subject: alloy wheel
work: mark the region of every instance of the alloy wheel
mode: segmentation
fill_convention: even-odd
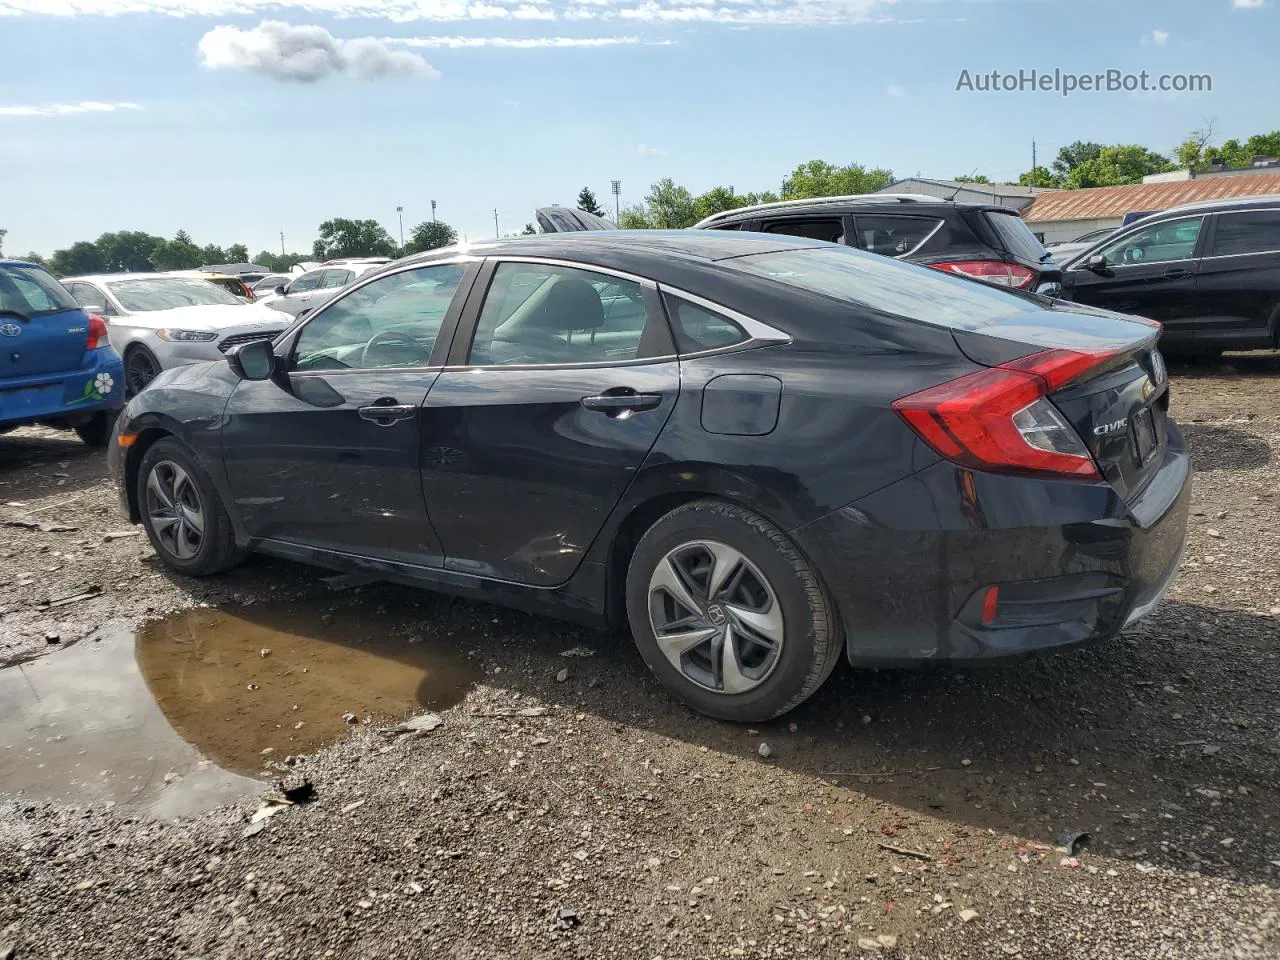
[[[691,682],[718,693],[733,695],[750,692],[764,682],[778,664],[785,637],[782,609],[775,591],[761,571],[737,549],[716,540],[699,540],[686,543],[668,552],[654,570],[649,583],[649,616],[656,642],[663,655]]]
[[[197,486],[185,469],[172,461],[164,460],[155,464],[147,479],[145,494],[146,508],[151,527],[163,548],[178,560],[191,560],[198,553],[204,538],[205,524],[205,512]]]
[[[136,395],[150,383],[160,372],[157,365],[148,353],[140,349],[134,349],[129,355],[126,363],[125,378],[126,395],[129,399]]]

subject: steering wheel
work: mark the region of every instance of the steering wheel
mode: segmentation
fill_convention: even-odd
[[[1145,256],[1143,248],[1139,247],[1131,247],[1125,249],[1124,256],[1125,263],[1138,263],[1143,261]]]
[[[372,350],[385,344],[395,344],[399,346],[408,346],[412,348],[415,355],[414,360],[406,365],[425,365],[429,363],[431,351],[423,346],[418,340],[406,332],[394,330],[385,330],[377,333],[366,343],[361,355],[361,367],[367,367],[371,366],[369,361]]]

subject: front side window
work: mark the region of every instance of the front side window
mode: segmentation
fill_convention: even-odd
[[[36,266],[0,265],[0,310],[15,311],[30,317],[45,315],[78,309],[78,304],[65,288],[42,268]]]
[[[577,268],[525,263],[501,263],[495,271],[477,325],[467,361],[473,365],[544,365],[597,363],[632,360],[640,357],[649,327],[644,309],[644,291],[639,283]]]
[[[1204,217],[1194,217],[1160,223],[1139,230],[1102,248],[1100,252],[1108,265],[1116,266],[1176,261],[1190,259],[1193,255],[1204,221]]]
[[[287,292],[291,294],[306,292],[316,289],[321,279],[323,271],[313,271],[313,272],[301,275],[292,283]]]
[[[938,227],[941,221],[935,218],[918,217],[872,216],[860,215],[855,219],[861,247],[870,252],[889,257],[901,257],[914,253]]]
[[[1223,256],[1280,251],[1280,209],[1219,214],[1210,255]]]
[[[443,321],[466,270],[465,264],[438,264],[384,276],[342,297],[305,325],[298,336],[292,368],[301,371],[427,366]]]
[[[844,230],[842,217],[829,218],[787,219],[767,224],[762,232],[809,238],[831,242],[842,242]]]
[[[128,312],[147,312],[199,305],[243,305],[243,301],[216,284],[202,279],[173,277],[152,278],[114,281],[109,282],[105,285]]]

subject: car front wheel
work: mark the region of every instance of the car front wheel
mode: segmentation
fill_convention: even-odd
[[[632,557],[627,576],[627,613],[638,648],[651,670],[674,695],[698,711],[720,719],[745,722],[768,720],[793,709],[816,691],[833,670],[842,647],[828,600],[814,571],[786,535],[762,517],[736,505],[704,499],[678,508],[658,520],[641,539]]]
[[[143,525],[153,546],[166,565],[183,574],[199,577],[219,573],[238,565],[247,554],[236,545],[230,518],[208,474],[186,446],[174,439],[162,439],[151,446],[142,458],[137,478],[139,504]]]

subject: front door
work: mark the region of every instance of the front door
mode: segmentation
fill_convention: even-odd
[[[1097,251],[1106,261],[1091,270],[1080,263],[1064,274],[1064,299],[1158,321],[1165,326],[1165,337],[1171,344],[1190,343],[1195,312],[1191,306],[1199,263],[1198,252],[1206,218],[1201,215],[1166,221],[1131,232]]]
[[[282,370],[274,380],[241,382],[228,403],[223,426],[224,460],[236,505],[252,536],[418,565],[439,566],[443,557],[423,497],[420,470],[422,403],[438,374],[447,345],[441,344],[438,362],[432,362],[442,324],[456,315],[476,268],[472,263],[432,264],[381,276],[322,308],[280,349]]]
[[[432,386],[423,409],[423,485],[449,569],[537,586],[553,586],[569,580],[653,445],[676,404],[680,379],[669,330],[653,283],[603,272],[544,262],[511,260],[487,263],[463,316],[447,368]]]

